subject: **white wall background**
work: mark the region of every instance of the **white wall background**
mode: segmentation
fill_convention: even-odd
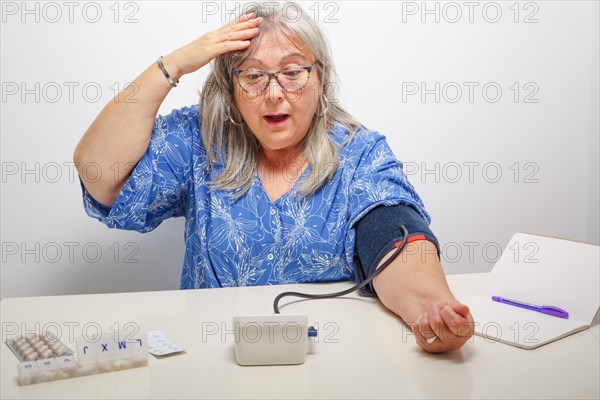
[[[341,81],[338,99],[370,128],[384,132],[434,219],[432,226],[443,246],[443,265],[448,274],[489,271],[514,232],[523,231],[599,243],[599,126],[598,1],[475,2],[474,7],[461,2],[309,2],[304,2],[305,11],[322,24],[330,40]],[[182,219],[167,221],[151,234],[111,230],[85,215],[71,156],[80,137],[111,96],[158,58],[221,24],[236,3],[210,2],[76,2],[71,11],[63,2],[2,2],[1,38],[1,154],[2,168],[1,223],[2,244],[1,297],[173,289],[178,288],[184,249]],[[197,102],[197,93],[207,73],[205,69],[187,77],[166,99],[160,112]],[[439,82],[439,102],[435,101],[435,82]],[[432,92],[421,98],[421,85]],[[463,94],[457,99],[457,86]]]

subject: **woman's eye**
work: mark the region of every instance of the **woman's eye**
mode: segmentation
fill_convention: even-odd
[[[287,70],[283,72],[286,77],[293,78],[297,77],[301,72],[300,70]]]
[[[259,73],[255,72],[251,73],[247,73],[246,75],[246,79],[251,80],[258,80],[262,78],[264,74]]]

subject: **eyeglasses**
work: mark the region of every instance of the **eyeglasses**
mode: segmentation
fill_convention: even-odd
[[[289,92],[294,92],[303,89],[307,83],[314,65],[318,63],[316,62],[309,66],[291,66],[272,73],[264,70],[254,68],[239,70],[234,70],[233,73],[237,78],[240,86],[246,93],[257,94],[266,90],[273,76],[275,77],[280,87]]]

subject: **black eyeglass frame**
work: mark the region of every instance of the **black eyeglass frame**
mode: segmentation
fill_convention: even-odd
[[[269,72],[265,70],[254,68],[242,69],[233,71],[233,75],[236,76],[238,83],[239,87],[245,92],[251,94],[258,94],[264,92],[268,87],[270,83],[272,78],[274,77],[281,88],[286,91],[291,92],[296,92],[301,90],[305,87],[309,80],[312,70],[317,63],[318,65],[318,61],[316,61],[309,66],[299,66],[287,67],[277,71],[273,72]],[[283,71],[289,70],[292,68],[299,68],[304,69],[308,72],[308,76],[305,84],[301,87],[297,89],[289,90],[282,85],[281,84],[278,78],[279,74]],[[252,92],[245,89],[241,84],[239,80],[239,75],[243,72],[247,71],[255,71],[265,73],[268,77],[265,87],[261,90],[257,92]]]

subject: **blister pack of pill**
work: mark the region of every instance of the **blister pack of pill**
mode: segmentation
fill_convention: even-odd
[[[63,343],[54,335],[50,333],[43,335],[28,335],[24,337],[10,338],[5,342],[20,361],[33,361],[73,355],[75,353]]]
[[[183,348],[173,343],[160,331],[157,330],[148,332],[148,344],[150,353],[156,356],[163,356],[177,353],[186,352]]]

